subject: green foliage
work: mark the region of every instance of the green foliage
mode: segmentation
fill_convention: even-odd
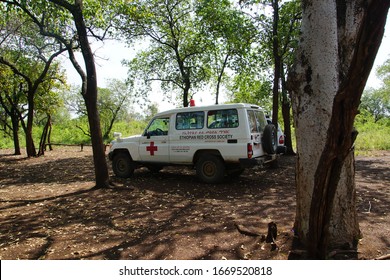
[[[5,132],[0,131],[0,149],[14,148],[13,147],[13,142],[12,138],[5,134],[3,133]]]
[[[146,96],[154,82],[158,82],[163,92],[179,96],[185,106],[188,102],[189,98],[194,94],[194,90],[201,88],[209,80],[209,71],[202,63],[204,54],[207,49],[206,38],[200,31],[201,24],[195,16],[193,8],[194,0],[173,0],[163,1],[155,0],[151,1],[143,0],[134,1],[133,8],[139,12],[134,13],[133,9],[126,9],[122,15],[127,24],[118,27],[124,34],[128,42],[133,43],[135,39],[147,40],[149,44],[147,48],[142,50],[134,60],[126,62],[129,69],[129,81],[138,89],[139,95]]]
[[[390,59],[387,59],[384,63],[384,64],[380,66],[377,70],[377,76],[382,79],[383,83],[384,83],[385,87],[390,88]]]
[[[369,89],[364,92],[361,100],[360,109],[370,113],[374,119],[374,122],[376,122],[383,118],[390,117],[390,87],[385,86],[378,89]]]
[[[116,79],[112,79],[108,81],[107,88],[99,88],[98,91],[97,103],[102,131],[104,140],[108,139],[113,127],[113,124],[117,121],[128,120],[132,115],[133,107],[131,104],[135,103],[131,89],[123,82]],[[87,113],[84,100],[79,92],[79,88],[72,88],[64,93],[64,101],[71,112],[77,116],[80,121],[79,128],[87,134],[89,134],[89,128],[86,121]]]
[[[196,13],[199,21],[202,22],[201,27],[201,31],[204,36],[207,47],[204,63],[212,74],[212,78],[216,84],[216,93],[218,98],[220,85],[223,83],[223,78],[228,79],[226,74],[227,70],[241,72],[247,64],[252,52],[252,48],[258,36],[258,32],[252,20],[240,10],[235,7],[231,1],[225,0],[202,0],[197,2]]]
[[[91,144],[90,137],[86,135],[78,128],[75,126],[87,126],[86,120],[81,121],[77,119],[62,119],[57,121],[53,121],[51,137],[51,142],[59,144],[71,144],[75,145],[86,144]],[[134,120],[128,121],[130,122],[120,121],[115,123],[112,130],[113,131],[122,133],[123,137],[140,134],[143,132],[147,124],[147,121]],[[0,131],[0,149],[11,148],[13,147],[13,142],[10,136]],[[39,141],[43,128],[43,124],[41,125],[34,125],[33,134],[34,141]],[[24,134],[22,130],[19,136],[22,147],[24,147]],[[105,142],[107,145],[114,138],[112,133]]]
[[[242,1],[241,5],[253,15],[253,20],[257,26],[258,30],[258,35],[256,43],[251,46],[252,52],[257,51],[246,58],[246,65],[241,65],[237,75],[228,89],[231,95],[236,96],[231,99],[241,101],[250,100],[260,102],[262,106],[267,107],[271,100],[272,92],[272,87],[268,85],[273,82],[274,76],[272,69],[274,66],[274,52],[278,52],[281,62],[281,67],[284,71],[280,74],[286,76],[293,63],[293,58],[299,38],[301,15],[301,10],[300,1],[296,0],[290,1],[279,1],[277,7],[279,16],[277,20],[274,18],[270,8],[276,2],[269,0],[251,0],[247,1]],[[272,33],[277,24],[277,34]],[[278,50],[274,49],[276,41],[278,45]],[[275,35],[277,39],[275,42]],[[247,98],[252,96],[254,98]]]
[[[254,75],[243,72],[235,77],[232,84],[229,88],[229,91],[232,92],[231,102],[241,102],[255,104],[262,106],[262,108],[269,112],[272,110],[272,101],[270,97],[270,92],[272,92],[272,85],[270,80],[265,79],[261,81]]]
[[[123,137],[135,135],[142,134],[145,129],[147,125],[147,121],[141,121],[133,120],[129,122],[126,122],[123,121],[115,123],[113,128],[112,131],[118,132],[122,133]],[[114,140],[113,135],[110,135],[110,140]]]
[[[377,122],[382,119],[390,117],[390,59],[388,59],[377,69],[376,73],[378,78],[382,79],[382,83],[379,88],[373,89],[372,87],[364,92],[361,101],[360,109],[368,112],[374,117],[374,121]]]
[[[359,153],[374,150],[390,150],[390,69],[390,58],[386,62],[377,69],[377,76],[382,80],[382,84],[378,89],[369,88],[368,90],[364,91],[359,109],[361,113],[356,116],[355,125],[359,133],[356,142],[356,148]]]

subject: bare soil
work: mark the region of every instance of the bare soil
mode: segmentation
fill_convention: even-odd
[[[94,175],[91,150],[85,147],[83,151],[76,147],[56,148],[52,151],[47,151],[43,157],[29,158],[23,156],[13,156],[11,150],[0,150],[0,259],[142,259],[192,259],[287,259],[294,240],[293,227],[295,212],[294,166],[296,157],[282,157],[278,168],[245,171],[239,178],[227,178],[223,184],[207,185],[198,181],[193,170],[185,168],[171,167],[154,174],[145,169],[137,170],[133,178],[126,179],[111,178],[118,186],[108,189],[94,189]],[[358,156],[356,160],[357,206],[363,238],[359,241],[358,259],[373,259],[390,253],[390,151],[381,151],[369,156]],[[277,223],[278,231],[276,249],[264,241],[270,221]]]

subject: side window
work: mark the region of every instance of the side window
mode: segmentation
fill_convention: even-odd
[[[203,129],[204,125],[204,112],[186,112],[184,113],[178,113],[176,116],[176,122],[175,126],[177,130]]]
[[[210,128],[235,128],[239,126],[239,122],[237,110],[235,109],[229,109],[227,110],[217,110],[209,111],[207,115],[207,127]]]
[[[169,125],[169,117],[160,117],[162,118],[157,118],[153,119],[149,126],[147,128],[144,133],[144,136],[157,136],[168,135]]]

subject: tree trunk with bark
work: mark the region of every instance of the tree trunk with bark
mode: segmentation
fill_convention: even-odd
[[[296,174],[297,202],[295,230],[301,242],[308,248],[309,258],[321,259],[326,258],[328,249],[332,247],[355,248],[360,237],[356,208],[353,144],[356,137],[353,125],[362,93],[373,63],[383,35],[389,4],[388,0],[354,1],[336,1],[303,0],[302,36],[294,70],[290,72],[289,86],[293,94],[293,110],[297,141],[297,156]]]
[[[28,104],[27,121],[27,125],[25,131],[26,148],[27,156],[30,157],[35,157],[37,156],[37,152],[35,146],[32,134],[33,127],[34,109],[34,97],[35,93],[31,88],[31,86],[29,86],[29,90],[27,94]]]
[[[273,34],[272,42],[272,46],[274,61],[274,67],[273,90],[273,95],[272,118],[272,122],[275,126],[277,128],[279,124],[278,123],[279,99],[279,84],[281,72],[281,59],[279,47],[278,29],[279,19],[279,0],[272,0],[273,14],[273,25],[272,36]]]
[[[286,155],[295,155],[292,142],[291,123],[291,114],[290,116],[291,108],[291,102],[289,97],[286,83],[286,79],[284,69],[285,68],[281,67],[282,92],[282,113],[284,126],[283,130],[285,137],[285,144],[287,151],[286,150]]]
[[[43,156],[46,149],[46,143],[49,138],[50,140],[49,133],[51,126],[51,115],[49,114],[47,114],[47,119],[46,124],[42,132],[39,147],[38,156]],[[48,141],[49,143],[51,142],[49,141]]]
[[[87,75],[86,76],[86,80],[83,80],[83,87],[86,91],[82,91],[84,100],[86,105],[91,136],[95,174],[96,188],[103,188],[109,186],[109,179],[108,168],[105,153],[105,149],[103,141],[97,104],[97,91],[98,93],[96,70],[93,53],[90,47],[89,40],[88,42],[87,28],[84,21],[82,9],[82,0],[76,0],[74,5],[71,9],[79,38],[80,45],[86,68]]]
[[[13,135],[14,149],[14,155],[21,155],[20,143],[19,138],[19,117],[17,112],[15,108],[11,108],[11,119]]]
[[[14,155],[21,155],[21,151],[19,137],[19,113],[16,107],[17,105],[17,101],[16,94],[14,93],[12,98],[8,95],[4,100],[3,98],[0,93],[0,104],[8,115],[10,116],[11,120],[11,126],[14,145]],[[9,106],[6,104],[5,99],[7,99],[9,103]]]

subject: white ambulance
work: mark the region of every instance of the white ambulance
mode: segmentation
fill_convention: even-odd
[[[195,168],[197,176],[205,183],[217,183],[222,181],[226,175],[240,175],[246,167],[262,166],[268,163],[277,163],[277,132],[274,125],[268,124],[263,110],[257,105],[239,103],[198,107],[196,106],[170,110],[156,114],[150,122],[142,135],[121,138],[121,133],[115,133],[116,140],[112,141],[108,158],[112,161],[113,170],[116,176],[124,178],[131,176],[136,168],[145,167],[154,172],[161,170],[164,166],[173,165],[187,165]]]

